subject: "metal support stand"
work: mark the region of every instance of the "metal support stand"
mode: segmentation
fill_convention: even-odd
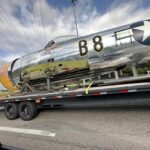
[[[31,93],[35,92],[35,91],[34,87],[30,86],[28,82],[25,82],[24,85],[21,90],[21,93],[26,92],[24,93],[33,92]]]
[[[108,77],[110,80],[111,76],[111,73],[108,73]]]
[[[50,90],[51,90],[51,82],[50,78],[47,78],[47,89]]]
[[[119,71],[114,71],[115,77],[115,79],[119,79],[118,72]]]
[[[101,80],[101,76],[99,75],[98,74],[98,79]]]
[[[138,76],[137,70],[135,66],[132,66],[133,76],[136,77]]]
[[[120,76],[123,76],[123,72],[124,71],[120,70]]]

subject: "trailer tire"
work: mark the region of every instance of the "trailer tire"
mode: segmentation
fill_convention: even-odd
[[[18,104],[16,103],[7,103],[4,108],[4,113],[7,118],[7,119],[12,120],[14,120],[18,118],[19,117],[18,108]]]
[[[37,105],[33,102],[21,102],[19,105],[18,109],[19,115],[22,120],[27,121],[34,119],[37,115],[38,111],[37,110]]]

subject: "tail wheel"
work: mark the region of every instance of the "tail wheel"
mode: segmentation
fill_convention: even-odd
[[[4,112],[6,117],[10,120],[14,120],[18,118],[19,117],[18,108],[18,104],[16,103],[8,103],[5,105]]]
[[[31,120],[37,116],[37,105],[33,102],[21,102],[19,105],[18,109],[19,115],[21,118],[22,119],[25,121],[27,121]]]

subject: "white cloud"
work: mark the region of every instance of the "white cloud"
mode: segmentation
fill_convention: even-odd
[[[115,27],[123,25],[144,19],[149,17],[150,9],[150,8],[146,9],[144,9],[140,8],[141,1],[137,0],[138,1],[127,1],[127,3],[120,3],[122,4],[115,3],[109,8],[105,14],[99,14],[97,11],[96,14],[86,23],[88,24],[80,24],[81,28],[81,32],[82,34],[87,33],[87,27],[89,33],[92,32],[96,32],[100,30],[104,30]],[[89,15],[88,13],[87,15]]]
[[[73,14],[73,10],[71,6],[67,8],[60,10],[56,7],[53,7],[48,4],[46,0],[11,0],[7,1],[0,1],[0,51],[6,52],[7,57],[0,56],[0,64],[5,62],[10,61],[25,54],[38,50],[44,47],[48,42],[53,37],[71,34],[76,34],[75,29]],[[111,6],[107,10],[105,14],[100,13],[95,7],[92,0],[80,0],[76,7],[77,13],[77,17],[80,35],[85,35],[96,32],[106,29],[122,25],[143,19],[148,18],[150,13],[150,8],[143,9],[141,6],[141,0],[133,1],[128,1],[125,3],[119,3],[117,1]],[[15,11],[18,16],[19,17],[15,17]],[[30,10],[26,8],[30,8]]]

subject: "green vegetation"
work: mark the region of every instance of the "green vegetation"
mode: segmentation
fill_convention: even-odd
[[[128,67],[125,67],[122,71],[124,77],[133,76],[133,72],[131,67],[127,66]]]
[[[136,66],[138,75],[143,75],[148,73],[149,70],[150,72],[150,66],[148,65],[142,65],[137,67]],[[126,76],[124,77],[128,76],[126,77],[131,76],[133,75],[132,67],[130,66],[125,67],[122,71],[123,73],[123,76]]]

